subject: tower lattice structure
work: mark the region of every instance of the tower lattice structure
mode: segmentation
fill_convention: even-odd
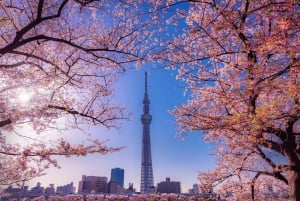
[[[154,185],[153,174],[152,162],[151,151],[150,130],[150,126],[152,118],[152,117],[149,112],[149,107],[150,101],[148,96],[147,85],[147,78],[148,74],[149,73],[145,72],[145,90],[143,102],[143,113],[141,116],[141,121],[143,125],[142,147],[142,154],[141,175],[141,193],[151,193],[151,189],[152,189]]]

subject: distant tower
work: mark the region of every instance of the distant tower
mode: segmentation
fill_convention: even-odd
[[[140,186],[141,193],[151,193],[153,188],[154,183],[153,178],[152,160],[151,155],[150,131],[150,125],[152,118],[152,117],[149,113],[149,106],[150,102],[148,97],[147,86],[147,77],[148,73],[146,71],[145,74],[145,90],[143,102],[143,113],[141,116],[141,121],[143,125],[142,149],[142,154],[141,175],[141,188]]]

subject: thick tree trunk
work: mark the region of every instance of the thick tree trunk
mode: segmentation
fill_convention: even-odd
[[[297,170],[290,171],[289,174],[288,178],[289,182],[290,198],[289,200],[292,201],[300,201],[300,167],[299,167],[295,169]]]

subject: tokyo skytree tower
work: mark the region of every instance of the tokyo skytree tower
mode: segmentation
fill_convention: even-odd
[[[152,160],[151,153],[150,132],[150,125],[152,118],[152,117],[149,112],[149,106],[150,102],[148,97],[147,86],[147,80],[148,72],[145,72],[145,90],[143,102],[143,113],[141,116],[141,121],[143,125],[142,149],[142,153],[141,174],[141,188],[140,186],[141,193],[151,193],[151,189],[152,189],[154,185],[153,176]]]

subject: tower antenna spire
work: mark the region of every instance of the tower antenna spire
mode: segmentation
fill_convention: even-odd
[[[149,74],[146,70],[145,73],[145,94],[148,94],[148,90],[147,92],[148,86],[147,82],[148,78],[148,74]]]

